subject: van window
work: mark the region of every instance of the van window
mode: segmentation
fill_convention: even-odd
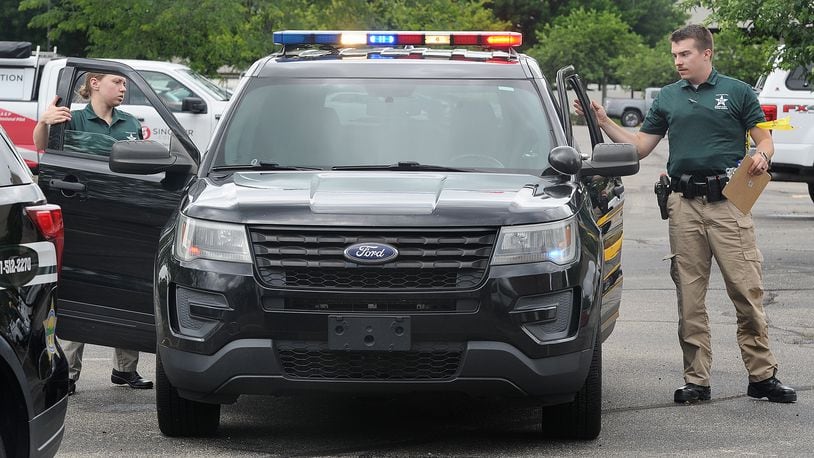
[[[790,72],[786,80],[786,87],[791,90],[808,91],[812,91],[812,87],[808,78],[814,68],[814,64],[811,64],[805,67],[799,66]]]
[[[9,140],[5,135],[4,131],[0,131],[0,187],[15,185],[32,183],[31,175],[13,148]]]
[[[182,112],[182,101],[188,97],[198,97],[193,91],[174,78],[164,73],[147,71],[140,71],[140,73],[163,102],[173,112]],[[150,105],[143,93],[134,85],[127,87],[130,94],[130,105]]]

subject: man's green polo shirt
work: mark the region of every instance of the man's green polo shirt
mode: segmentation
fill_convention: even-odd
[[[644,121],[641,132],[662,136],[668,133],[669,147],[668,172],[672,177],[687,174],[705,176],[724,173],[726,168],[735,167],[746,153],[746,131],[765,119],[756,95],[749,85],[739,80],[721,75],[714,68],[708,79],[696,89],[687,80],[680,80],[663,88],[654,101]]]
[[[135,140],[142,139],[141,125],[135,117],[123,111],[113,108],[112,117],[112,121],[109,126],[105,120],[98,117],[89,102],[83,110],[75,110],[70,113],[72,117],[67,126],[67,130],[72,130],[84,132],[103,134],[110,136],[117,140]]]

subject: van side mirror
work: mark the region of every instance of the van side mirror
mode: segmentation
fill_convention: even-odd
[[[593,154],[591,159],[583,162],[581,173],[582,176],[602,176],[606,177],[635,175],[638,172],[640,163],[638,153],[635,145],[624,143],[601,143],[594,146]]]
[[[207,107],[206,102],[202,99],[198,97],[187,97],[182,100],[181,112],[189,112],[193,113],[202,114],[207,112]]]

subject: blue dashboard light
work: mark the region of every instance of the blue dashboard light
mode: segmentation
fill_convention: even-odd
[[[369,34],[368,42],[372,45],[392,45],[396,43],[396,35],[392,34]]]

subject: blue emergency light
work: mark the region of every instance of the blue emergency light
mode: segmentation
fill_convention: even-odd
[[[346,47],[365,46],[385,47],[390,46],[426,46],[431,45],[454,46],[471,46],[491,48],[512,48],[522,45],[522,35],[516,32],[458,31],[453,32],[445,31],[422,32],[418,31],[317,31],[293,30],[287,31],[274,32],[273,37],[275,43],[283,45],[330,45]]]

